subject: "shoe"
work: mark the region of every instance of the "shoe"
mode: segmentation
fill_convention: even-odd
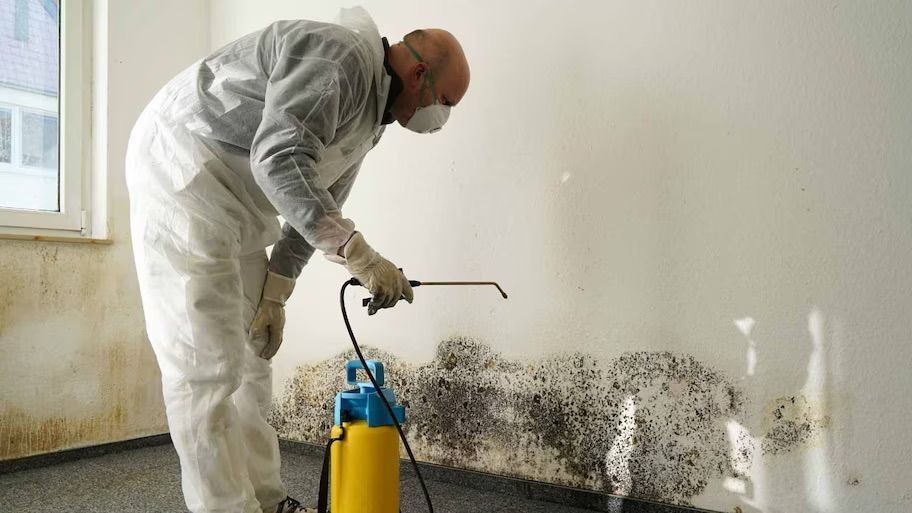
[[[312,513],[316,512],[316,509],[302,507],[298,501],[289,496],[277,505],[275,513]]]

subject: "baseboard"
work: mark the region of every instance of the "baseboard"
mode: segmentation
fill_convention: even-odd
[[[697,509],[660,503],[639,499],[622,497],[588,490],[567,487],[540,482],[426,463],[419,463],[422,475],[425,479],[440,482],[444,482],[471,488],[530,499],[555,503],[608,513],[690,513],[697,512],[714,513],[707,510]],[[309,443],[280,439],[280,450],[294,453],[322,457],[325,446]],[[412,475],[414,471],[406,459],[399,467],[403,474]]]
[[[35,468],[59,464],[75,460],[98,457],[108,454],[153,446],[163,445],[172,443],[169,433],[139,438],[67,450],[8,460],[0,461],[0,475]]]

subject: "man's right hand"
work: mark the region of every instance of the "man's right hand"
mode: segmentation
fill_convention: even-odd
[[[353,276],[361,282],[371,293],[373,297],[368,306],[370,315],[380,309],[393,307],[401,297],[410,303],[413,299],[413,291],[405,275],[391,262],[383,257],[369,246],[360,232],[355,232],[349,241],[340,249],[339,256],[327,255],[328,259],[344,265]]]
[[[259,355],[262,359],[271,360],[282,344],[285,321],[284,305],[295,287],[295,280],[272,272],[267,272],[264,282],[262,295],[253,320],[248,332],[249,339],[254,342],[256,347],[261,347]]]

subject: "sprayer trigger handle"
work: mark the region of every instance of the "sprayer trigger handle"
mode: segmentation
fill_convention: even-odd
[[[369,297],[367,298],[363,298],[362,301],[362,307],[368,307],[370,302],[373,299]],[[401,296],[399,300],[405,300],[405,296]],[[414,287],[419,286],[420,282],[415,282],[413,283],[418,283],[419,285],[411,285]]]
[[[411,287],[417,287],[421,285],[421,282],[417,280],[410,280],[408,281]],[[398,268],[398,270],[404,274],[404,272],[402,268]]]

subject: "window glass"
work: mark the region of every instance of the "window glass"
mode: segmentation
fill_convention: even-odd
[[[59,86],[60,2],[52,0],[0,0],[0,202],[0,208],[58,211],[60,203],[59,138]]]
[[[0,108],[0,163],[6,163],[8,164],[12,162],[12,110]]]
[[[47,169],[56,169],[58,165],[58,125],[56,116],[51,116],[33,113],[22,113],[22,165]]]

